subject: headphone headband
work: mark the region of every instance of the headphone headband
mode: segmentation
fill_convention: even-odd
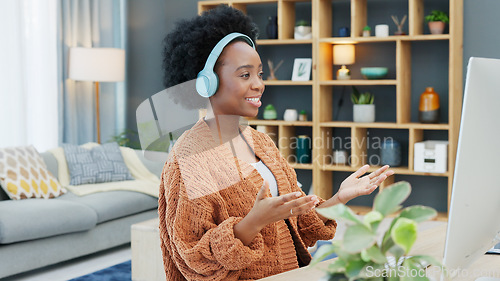
[[[199,94],[204,97],[208,97],[212,96],[216,92],[218,85],[218,78],[214,71],[215,64],[218,58],[222,52],[225,46],[231,42],[235,39],[240,38],[244,39],[251,47],[255,49],[255,45],[251,38],[244,34],[236,32],[227,35],[218,42],[209,55],[202,71],[199,72],[197,77],[196,84],[196,89]]]

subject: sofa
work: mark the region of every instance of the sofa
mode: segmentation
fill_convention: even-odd
[[[83,256],[131,242],[130,229],[133,224],[157,217],[157,197],[134,191],[120,190],[98,192],[82,196],[78,196],[70,191],[56,198],[50,199],[37,199],[11,200],[0,187],[0,278],[6,277]],[[164,162],[147,160],[141,151],[135,151],[144,166],[154,175],[160,176]],[[57,160],[51,152],[40,153],[49,171],[57,178],[59,169]]]

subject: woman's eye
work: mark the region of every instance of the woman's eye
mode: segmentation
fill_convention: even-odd
[[[258,74],[261,79],[264,75],[264,72],[259,72],[259,74]]]
[[[245,73],[240,76],[246,78],[247,78],[251,75],[249,73]]]

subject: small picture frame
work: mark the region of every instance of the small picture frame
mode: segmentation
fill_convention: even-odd
[[[310,79],[311,72],[312,66],[312,59],[310,58],[294,58],[294,63],[292,75],[292,81],[309,81]]]

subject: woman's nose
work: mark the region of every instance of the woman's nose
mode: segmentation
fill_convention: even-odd
[[[252,85],[254,89],[259,91],[261,93],[264,91],[265,87],[263,80],[259,77],[258,77],[256,78],[255,78],[253,83]]]

